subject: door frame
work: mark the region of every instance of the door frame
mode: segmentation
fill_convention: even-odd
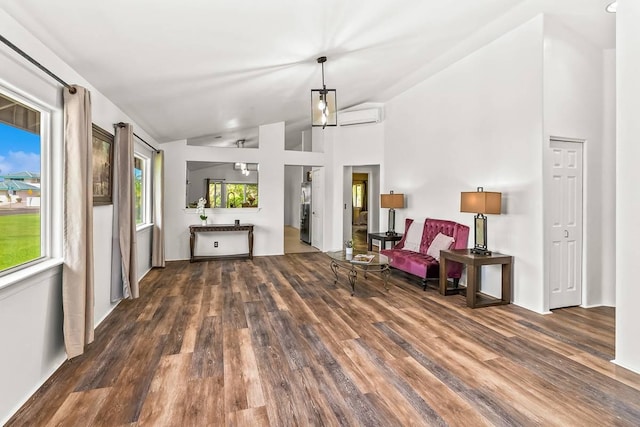
[[[325,219],[324,217],[326,209],[326,192],[325,167],[312,167],[312,189],[311,202],[312,220],[311,241],[311,245],[321,251],[324,251],[324,235]],[[314,232],[314,223],[316,228],[316,232]]]
[[[585,302],[587,287],[586,264],[587,236],[585,229],[587,222],[587,186],[588,178],[586,139],[567,137],[563,137],[550,135],[545,138],[543,153],[543,244],[543,273],[544,277],[543,310],[544,313],[551,313],[550,308],[551,282],[551,251],[549,245],[551,238],[551,220],[550,216],[551,194],[551,186],[552,142],[557,141],[581,144],[582,150],[582,215],[581,234],[582,242],[580,271],[581,269],[581,297],[580,306],[584,306]]]
[[[353,232],[351,223],[353,214],[351,205],[352,203],[352,173],[358,173],[367,174],[367,190],[368,216],[367,233],[376,232],[379,228],[379,223],[380,177],[381,164],[369,164],[365,165],[343,165],[343,240],[350,240]]]

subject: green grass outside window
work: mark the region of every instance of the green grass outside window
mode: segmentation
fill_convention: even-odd
[[[40,213],[34,214],[22,214],[6,215],[0,216],[0,270],[4,270],[33,260],[41,256],[41,238]]]

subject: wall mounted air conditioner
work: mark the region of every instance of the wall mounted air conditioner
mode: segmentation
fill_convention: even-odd
[[[381,112],[379,108],[371,108],[367,109],[352,111],[346,111],[338,113],[338,122],[340,126],[348,126],[353,125],[373,123],[377,123],[381,121]]]

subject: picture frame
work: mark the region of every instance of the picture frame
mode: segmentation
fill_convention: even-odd
[[[104,205],[109,205],[113,203],[112,195],[113,193],[113,170],[114,136],[93,123],[92,128],[92,153],[93,175],[92,183],[93,193],[93,206]]]

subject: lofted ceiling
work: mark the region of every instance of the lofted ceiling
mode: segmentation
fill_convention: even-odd
[[[325,76],[327,87],[336,89],[339,110],[368,102],[384,102],[499,35],[541,12],[548,13],[602,48],[614,48],[615,16],[604,12],[607,0],[321,0],[191,0],[187,1],[153,0],[0,0],[0,7],[116,104],[158,142],[187,139],[193,144],[235,146],[236,139],[246,139],[245,147],[256,144],[258,125],[282,121],[287,124],[287,146],[299,144],[301,130],[310,126],[310,89],[321,87],[321,69],[315,58],[326,55]]]

